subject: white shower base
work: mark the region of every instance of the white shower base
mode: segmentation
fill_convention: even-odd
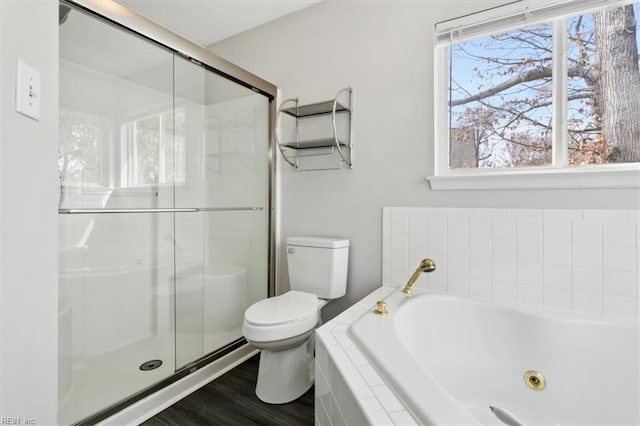
[[[153,336],[91,358],[82,363],[73,366],[70,388],[60,396],[58,423],[67,425],[78,421],[104,409],[172,375],[175,371],[174,333],[167,333],[160,336]],[[221,347],[241,337],[241,329],[207,335],[207,340]],[[190,353],[202,348],[202,337],[190,339],[180,336],[181,349]],[[164,362],[159,368],[148,371],[142,371],[138,368],[144,361],[159,359]]]
[[[174,355],[173,335],[167,335],[150,337],[112,351],[106,352],[88,359],[84,363],[73,365],[71,384],[67,392],[61,396],[59,415],[59,424],[71,424],[107,407],[132,394],[174,373]],[[159,368],[149,371],[139,371],[140,364],[151,359],[160,359],[164,362]]]

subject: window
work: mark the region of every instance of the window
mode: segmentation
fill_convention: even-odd
[[[120,139],[119,144],[112,136],[112,123],[110,119],[99,115],[61,107],[59,125],[59,155],[58,166],[65,185],[80,188],[131,188],[167,184],[184,183],[186,179],[185,114],[184,108],[152,115],[126,122],[120,126]]]
[[[561,3],[535,10],[523,9],[521,4],[504,7],[436,25],[436,107],[435,146],[436,151],[435,178],[429,178],[433,185],[447,177],[466,176],[501,176],[504,187],[504,175],[572,174],[577,179],[600,172],[602,177],[625,176],[619,186],[634,185],[640,163],[640,77],[638,55],[639,35],[636,31],[636,16],[640,17],[640,2],[615,2],[600,0],[585,0],[580,2]],[[609,179],[605,186],[617,186]],[[589,186],[583,179],[577,186]],[[554,186],[564,186],[558,181]]]
[[[78,111],[72,109],[61,107],[59,114],[59,148],[58,167],[66,185],[83,186],[104,186],[108,179],[108,165],[110,137],[109,132],[109,123],[108,119],[99,115]]]
[[[126,123],[122,126],[121,169],[121,187],[137,187],[162,184],[185,183],[185,141],[183,132],[185,119],[185,108],[179,108],[174,111],[170,111],[141,118]]]

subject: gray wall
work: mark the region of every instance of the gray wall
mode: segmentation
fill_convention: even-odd
[[[305,103],[332,98],[339,88],[350,85],[354,88],[354,123],[355,165],[353,170],[296,173],[289,165],[282,165],[282,191],[281,222],[282,238],[298,234],[347,237],[352,241],[348,292],[346,297],[327,306],[325,310],[327,319],[348,306],[381,284],[381,207],[386,206],[418,206],[528,208],[580,208],[637,209],[640,204],[637,190],[626,189],[568,190],[436,191],[430,190],[424,177],[433,174],[433,39],[433,26],[436,22],[501,4],[507,1],[435,1],[357,2],[340,0],[324,2],[211,46],[212,51],[279,86],[283,98],[297,96]],[[286,270],[280,267],[281,291],[286,289]]]
[[[58,320],[57,255],[57,148],[58,113],[58,2],[53,0],[25,1],[0,0],[0,7],[0,277],[0,417],[32,418],[37,424],[57,424],[57,334]],[[41,79],[41,118],[38,122],[15,112],[15,89],[16,57],[40,71]]]

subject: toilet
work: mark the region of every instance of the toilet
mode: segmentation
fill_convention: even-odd
[[[331,300],[344,296],[346,289],[349,240],[343,239],[312,237],[289,237],[287,241],[287,256],[290,286],[291,290],[283,294],[256,302],[245,311],[243,327],[243,335],[250,344],[261,350],[259,369],[255,393],[259,399],[266,403],[279,404],[290,402],[300,397],[314,384],[314,330],[320,319],[319,310]]]

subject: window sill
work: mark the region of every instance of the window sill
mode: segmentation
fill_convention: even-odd
[[[434,176],[426,178],[432,190],[494,190],[517,189],[583,189],[606,188],[640,188],[640,166],[628,166],[623,169],[600,169],[588,170],[582,169],[544,170],[474,171],[473,172],[448,176]]]

